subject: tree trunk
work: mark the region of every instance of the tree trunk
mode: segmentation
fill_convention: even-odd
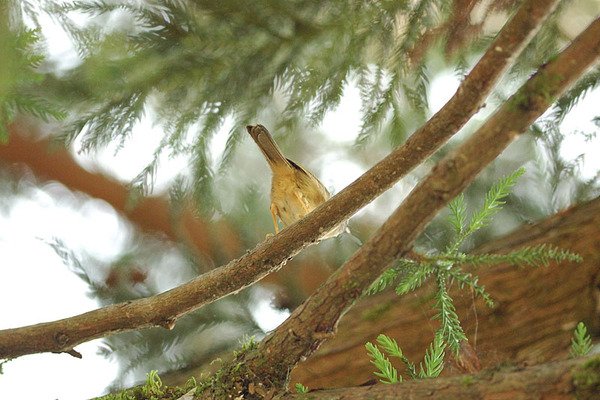
[[[566,263],[538,268],[520,267],[504,265],[476,270],[481,282],[497,303],[494,309],[488,308],[481,299],[475,298],[465,290],[452,290],[457,310],[470,341],[484,369],[502,363],[537,364],[566,357],[574,327],[580,321],[584,321],[592,333],[597,333],[600,326],[599,311],[600,251],[600,197],[588,203],[574,207],[536,224],[525,227],[478,249],[479,253],[503,253],[527,246],[545,243],[579,253],[585,259],[581,264]],[[342,318],[336,337],[327,342],[305,362],[298,365],[292,374],[292,383],[299,382],[311,388],[340,387],[355,385],[373,378],[373,367],[369,362],[364,346],[367,341],[372,341],[382,332],[394,338],[412,361],[421,360],[428,344],[432,339],[438,323],[432,320],[432,289],[427,285],[413,294],[399,298],[393,291],[363,298]],[[446,368],[445,374],[458,373],[458,368]]]

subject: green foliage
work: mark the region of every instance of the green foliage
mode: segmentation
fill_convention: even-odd
[[[511,174],[498,180],[486,194],[483,206],[468,219],[467,212],[468,208],[463,193],[449,204],[448,222],[454,233],[454,238],[442,253],[423,257],[422,261],[399,260],[393,268],[386,270],[378,280],[370,286],[368,293],[378,292],[393,284],[400,277],[395,289],[397,294],[401,295],[414,291],[433,274],[437,287],[434,306],[437,311],[434,318],[440,320],[440,328],[426,358],[430,358],[430,369],[421,370],[420,374],[433,374],[438,370],[435,362],[447,344],[455,355],[459,354],[461,342],[467,340],[448,289],[449,283],[456,280],[461,288],[468,287],[485,301],[488,306],[493,307],[495,303],[483,286],[478,283],[478,277],[472,273],[463,271],[461,266],[468,265],[479,267],[486,265],[507,264],[536,267],[549,265],[551,261],[559,263],[564,261],[581,262],[582,258],[578,255],[567,250],[559,249],[545,244],[521,248],[506,254],[466,254],[459,251],[467,238],[491,223],[492,217],[498,213],[518,178],[524,174],[524,168],[520,168]],[[380,343],[390,355],[401,356],[394,353],[395,347],[390,343]],[[385,362],[380,360],[378,365],[387,371]],[[443,345],[435,341],[443,341]]]
[[[575,395],[577,399],[596,399],[600,386],[600,356],[596,356],[584,362],[572,371],[572,379]]]
[[[571,346],[570,353],[571,357],[576,357],[583,356],[587,355],[590,351],[592,347],[592,343],[590,335],[588,334],[586,326],[583,322],[579,322],[574,331],[572,340],[571,341]]]
[[[309,389],[309,388],[300,383],[296,383],[295,386],[296,393],[303,394],[308,393]]]
[[[560,113],[555,114],[533,125],[530,130],[537,143],[537,155],[536,164],[537,168],[536,185],[536,197],[539,197],[538,201],[546,213],[552,213],[565,208],[573,204],[590,200],[596,197],[600,191],[600,172],[590,179],[582,180],[579,173],[584,161],[583,154],[572,160],[565,159],[563,155],[563,143],[567,135],[582,135],[585,141],[589,142],[595,136],[595,132],[563,132],[560,127]]]
[[[26,29],[10,30],[0,19],[0,53],[4,59],[0,66],[0,143],[8,143],[8,134],[7,127],[14,119],[18,113],[28,114],[46,122],[62,119],[66,116],[64,112],[43,97],[37,94],[38,88],[44,76],[37,71],[43,60],[43,56],[36,48],[39,38],[38,30]]]
[[[406,259],[398,260],[395,267],[387,269],[378,280],[373,283],[366,292],[366,294],[374,294],[384,290],[386,287],[391,286],[394,282],[401,274],[405,270],[409,270],[409,271],[418,266],[418,264],[411,260]]]
[[[478,230],[488,225],[494,215],[500,211],[501,206],[505,204],[504,200],[509,194],[511,189],[516,183],[519,177],[525,173],[525,168],[520,168],[511,174],[501,179],[490,188],[485,197],[484,203],[481,209],[473,214],[469,223],[466,226],[466,205],[464,201],[464,196],[460,195],[451,202],[449,206],[450,214],[449,221],[455,232],[455,239],[451,246],[446,250],[445,254],[455,254],[466,239]]]
[[[382,334],[378,336],[377,341],[380,346],[391,356],[402,358],[403,354],[395,340],[392,339],[387,336]]]
[[[488,307],[493,308],[495,304],[492,298],[486,291],[484,286],[479,285],[477,276],[470,273],[465,272],[459,269],[454,268],[448,271],[448,276],[453,279],[457,281],[462,289],[467,285],[474,293],[482,298]]]
[[[99,353],[108,358],[119,361],[119,376],[112,386],[113,390],[122,386],[125,379],[129,377],[136,377],[143,371],[144,365],[158,366],[166,370],[173,370],[183,368],[198,357],[213,359],[223,352],[228,351],[238,343],[237,332],[247,332],[253,334],[263,333],[256,325],[250,314],[251,304],[249,300],[250,293],[246,291],[224,301],[218,302],[205,309],[194,312],[181,318],[171,332],[158,328],[150,329],[143,332],[135,332],[120,334],[105,339]],[[239,354],[253,348],[257,344],[252,338],[243,342],[239,350],[235,350],[233,354]],[[233,332],[234,334],[221,335],[217,332]]]
[[[364,345],[371,359],[371,363],[379,370],[373,373],[379,377],[382,383],[393,383],[402,382],[402,377],[385,354],[378,348],[380,347],[390,356],[400,359],[405,366],[408,374],[411,379],[418,379],[435,378],[443,371],[444,361],[443,363],[445,346],[441,331],[437,331],[433,341],[427,350],[423,361],[419,365],[420,372],[418,374],[414,365],[403,353],[395,340],[381,333],[377,338],[377,345],[368,342]]]
[[[252,336],[244,338],[240,341],[241,345],[238,350],[234,350],[234,357],[239,357],[243,354],[247,352],[257,348],[258,344],[255,340],[255,336]]]
[[[253,289],[248,289],[180,318],[172,330],[157,328],[119,334],[104,339],[98,353],[119,363],[118,377],[111,387],[111,391],[121,388],[126,379],[139,379],[139,375],[146,372],[145,365],[151,365],[162,370],[171,370],[181,368],[189,364],[192,358],[201,357],[211,357],[236,345],[242,333],[253,334],[262,334],[251,313]],[[97,260],[91,258],[81,259],[60,240],[56,239],[47,243],[73,272],[86,283],[101,304],[111,304],[147,296],[159,289],[152,285],[152,279],[145,280],[132,286],[128,285],[131,274],[144,263],[153,268],[163,266],[156,262],[160,255],[169,254],[174,250],[163,244],[155,244],[158,248],[148,245],[142,246],[138,243],[131,246],[130,251],[117,260],[112,262],[107,273],[111,276],[119,276],[125,279],[118,278],[107,288],[107,280],[97,281],[89,271],[90,266],[99,267]],[[243,341],[241,352],[255,347],[255,341],[252,337]],[[219,330],[230,330],[237,333],[233,335],[214,335]],[[191,272],[186,266],[181,266],[185,274],[189,276]],[[168,265],[171,271],[176,264],[171,258]]]
[[[442,336],[448,345],[454,352],[456,354],[458,354],[460,347],[460,342],[467,340],[466,336],[462,328],[451,297],[447,291],[447,275],[442,272],[435,275],[438,289],[435,297],[436,301],[435,306],[438,311],[434,318],[440,320],[441,326],[441,332]]]
[[[469,264],[475,266],[505,264],[533,266],[531,267],[547,266],[552,262],[560,263],[565,261],[578,262],[582,262],[582,257],[578,254],[551,246],[546,244],[531,246],[524,247],[506,254],[479,254],[475,255],[463,254],[458,254],[454,257],[445,257],[443,259],[462,264]]]
[[[182,387],[172,387],[164,385],[156,370],[151,370],[147,375],[145,384],[140,386],[99,397],[98,400],[140,400],[138,399],[151,400],[174,399],[179,398],[192,390],[198,386],[196,382],[195,378],[191,377]]]
[[[588,93],[597,88],[600,84],[600,67],[596,67],[582,77],[563,95],[555,102],[551,116],[552,119],[557,122],[561,122],[577,103],[583,99]]]
[[[147,375],[147,379],[145,384],[142,388],[142,392],[146,398],[152,399],[159,398],[164,395],[164,390],[162,381],[159,376],[157,370],[151,370]]]
[[[429,80],[439,68],[432,55],[441,51],[453,9],[452,2],[427,0],[370,2],[356,1],[341,2],[327,1],[278,2],[259,0],[249,9],[242,0],[178,1],[151,2],[145,1],[80,0],[70,2],[43,0],[20,2],[20,7],[35,24],[41,11],[47,13],[70,34],[82,60],[82,64],[45,80],[42,93],[58,94],[71,115],[61,139],[70,144],[79,136],[81,150],[90,151],[113,142],[123,145],[140,119],[149,118],[164,130],[164,137],[150,162],[132,182],[133,198],[148,194],[152,189],[158,156],[162,154],[191,156],[189,180],[185,187],[193,196],[199,209],[209,215],[222,210],[214,190],[216,181],[225,172],[245,135],[243,126],[258,118],[268,120],[275,129],[286,134],[299,132],[304,124],[319,125],[327,111],[336,108],[348,83],[358,86],[361,100],[362,120],[358,142],[362,143],[378,134],[387,134],[392,145],[399,145],[429,114],[427,95]],[[526,49],[527,57],[519,57],[517,67],[528,74],[533,67],[553,56],[562,44],[557,14]],[[469,61],[477,58],[495,35],[491,31],[484,38],[476,34],[456,49],[456,58],[446,57],[445,66],[467,72]],[[216,134],[222,130],[228,136],[223,154],[211,154],[211,144]],[[593,86],[591,74],[589,82],[578,92],[583,95]],[[41,109],[35,104],[21,103],[23,108]],[[84,24],[80,20],[82,15],[88,17]],[[572,95],[576,102],[582,96]]]
[[[377,346],[372,344],[371,342],[367,342],[365,345],[367,352],[371,358],[371,363],[379,370],[373,373],[378,377],[379,377],[381,382],[389,384],[400,382],[403,379],[398,374],[397,370],[393,367],[389,359],[381,352]]]
[[[457,237],[461,237],[464,236],[465,229],[467,217],[466,215],[467,211],[466,203],[464,197],[464,193],[462,193],[447,205],[450,212],[448,217],[448,221],[454,230]]]
[[[416,289],[423,284],[430,274],[434,272],[434,266],[430,264],[423,264],[409,269],[396,287],[396,293],[400,295],[407,293]]]
[[[211,191],[217,173],[224,172],[244,134],[243,126],[259,117],[273,119],[273,126],[291,131],[302,123],[319,124],[327,111],[337,107],[348,82],[359,85],[364,115],[360,138],[370,137],[385,125],[389,125],[391,141],[396,145],[404,139],[415,121],[405,121],[418,114],[421,123],[428,111],[427,94],[430,71],[424,56],[413,66],[410,54],[419,49],[424,33],[443,24],[451,13],[451,1],[337,2],[328,1],[278,2],[259,0],[250,9],[242,0],[145,2],[130,0],[121,2],[84,0],[68,2],[42,0],[38,8],[25,0],[22,9],[36,23],[40,7],[70,34],[83,62],[78,66],[46,81],[46,89],[59,94],[72,113],[61,139],[70,144],[81,135],[81,150],[90,151],[115,141],[122,146],[139,120],[147,116],[163,128],[165,137],[149,166],[141,171],[132,186],[140,193],[147,193],[158,154],[164,151],[176,155],[183,153],[192,155],[191,187],[201,209],[209,213],[220,208]],[[217,164],[211,161],[210,141],[227,122],[231,122],[225,149]],[[86,23],[75,22],[74,15],[88,17]],[[262,111],[270,107],[278,110],[273,116]]]
[[[395,340],[381,333],[377,338],[378,343],[390,356],[398,358],[402,361],[406,368],[409,375],[412,379],[417,379],[416,371],[415,366],[403,353],[398,345]]]
[[[434,339],[427,350],[424,359],[424,365],[420,362],[420,367],[419,378],[423,379],[428,378],[435,378],[439,376],[443,370],[444,364],[443,360],[445,355],[444,351],[446,346],[442,334],[438,331],[436,334]]]

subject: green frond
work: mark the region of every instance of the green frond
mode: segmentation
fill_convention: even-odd
[[[433,341],[427,350],[424,358],[424,362],[420,364],[419,379],[435,378],[439,376],[443,370],[444,366],[445,349],[446,345],[444,341],[442,332],[437,330]]]
[[[153,159],[130,183],[130,189],[142,196],[148,196],[152,191],[154,187],[155,179],[158,167],[158,155],[156,154]],[[133,206],[134,204],[129,205]]]
[[[450,213],[448,217],[448,220],[454,230],[456,236],[461,237],[466,227],[466,222],[467,218],[466,211],[467,213],[467,208],[465,200],[464,193],[462,193],[449,203],[448,206]]]
[[[359,87],[363,104],[362,108],[363,118],[362,124],[357,139],[358,144],[365,143],[372,134],[382,126],[392,106],[399,81],[397,75],[391,76],[386,84],[384,81],[384,77],[382,69],[376,69],[374,79],[369,90],[369,83],[366,81],[362,83],[362,88],[359,80]],[[370,94],[363,95],[363,93],[368,93],[370,90]]]
[[[547,118],[533,125],[529,130],[536,140],[538,153],[535,160],[536,184],[541,193],[538,202],[542,201],[546,212],[557,212],[573,204],[587,201],[595,197],[594,195],[599,189],[597,176],[587,180],[582,180],[580,172],[585,158],[581,154],[573,159],[565,159],[563,150],[566,133],[562,132],[558,121],[552,118]],[[593,139],[595,133],[581,132],[577,131],[570,134],[582,135],[585,141]]]
[[[472,217],[467,230],[468,234],[470,234],[488,224],[490,220],[500,209],[501,205],[505,204],[504,200],[510,193],[510,191],[520,177],[525,173],[525,169],[522,167],[509,175],[501,179],[491,187],[485,197],[484,204],[480,211],[476,212]]]
[[[392,101],[392,112],[390,120],[389,129],[389,139],[391,147],[396,147],[404,142],[408,136],[409,133],[408,128],[404,120],[404,115],[402,111],[400,106],[397,101]]]
[[[336,107],[341,100],[344,88],[347,81],[348,71],[348,66],[342,70],[335,76],[330,78],[322,85],[316,98],[315,99],[315,105],[309,110],[308,119],[311,125],[316,126],[322,122],[326,112]]]
[[[412,269],[416,269],[420,268],[420,264],[412,260],[406,259],[401,259],[396,261],[396,265],[392,268],[385,270],[381,277],[377,280],[367,289],[366,294],[374,294],[379,292],[392,285],[398,277],[402,274],[406,274],[406,272]]]
[[[415,45],[424,32],[426,27],[430,28],[434,26],[436,22],[437,10],[436,1],[428,0],[419,0],[409,13],[407,21],[403,30],[403,34],[400,40],[396,40],[390,58],[389,64],[403,68],[408,65],[407,54]]]
[[[436,275],[436,280],[438,288],[436,295],[436,307],[438,312],[434,317],[434,319],[438,319],[441,323],[441,327],[440,329],[441,335],[446,343],[455,354],[458,354],[460,349],[460,343],[467,340],[466,336],[462,328],[452,299],[447,291],[446,280],[446,274],[438,271]]]
[[[37,71],[44,58],[37,47],[39,39],[39,29],[21,29],[12,31],[0,24],[0,35],[2,39],[0,43],[0,52],[4,60],[0,65],[0,143],[6,143],[8,139],[8,132],[6,128],[14,119],[18,113],[27,114],[47,122],[54,120],[62,120],[65,116],[65,112],[49,100],[38,95],[45,76]]]
[[[391,356],[401,358],[403,354],[396,341],[386,335],[380,334],[377,338],[377,343]]]
[[[26,91],[22,91],[16,94],[12,97],[12,106],[19,112],[33,116],[45,122],[58,121],[65,119],[67,115],[65,111],[59,108],[54,104],[50,103],[47,99],[37,96],[32,93],[27,93]]]
[[[415,69],[412,73],[412,80],[411,84],[406,84],[402,85],[404,95],[413,111],[418,114],[423,123],[425,121],[429,110],[428,97],[427,98],[429,83],[429,78],[427,74],[426,64],[422,63],[415,67]]]
[[[469,286],[474,293],[482,298],[488,307],[492,308],[495,307],[495,303],[487,291],[486,291],[484,286],[478,284],[478,277],[470,273],[463,272],[459,269],[450,269],[447,274],[452,278],[456,279],[460,284],[461,290],[465,285]]]
[[[192,161],[191,159],[193,196],[199,211],[207,215],[212,215],[213,212],[219,208],[216,202],[213,189],[214,187],[214,174],[209,159],[209,151],[207,143],[208,141],[205,135],[201,135],[197,139],[192,149]]]
[[[416,369],[414,364],[405,356],[395,340],[384,334],[380,334],[377,338],[377,342],[385,351],[390,356],[399,358],[402,361],[406,368],[407,372],[412,379],[417,379]],[[401,381],[401,376],[399,380]]]
[[[508,79],[519,82],[526,78],[536,69],[542,64],[547,62],[555,56],[564,44],[564,42],[570,40],[563,32],[564,32],[560,25],[560,20],[561,14],[559,9],[553,14],[541,26],[539,31],[532,39],[521,53],[508,71]],[[565,4],[565,1],[560,4]]]
[[[385,270],[383,274],[367,289],[366,294],[370,295],[378,293],[382,291],[386,288],[392,285],[401,272],[401,270],[397,268],[390,268]]]
[[[504,199],[509,195],[512,188],[516,183],[519,177],[525,173],[525,169],[522,167],[509,175],[502,178],[492,186],[486,194],[482,208],[474,213],[465,229],[465,217],[466,207],[464,203],[464,197],[459,197],[449,204],[451,215],[449,220],[456,233],[455,239],[444,253],[449,255],[456,254],[464,241],[470,236],[478,230],[488,225],[491,221],[492,217],[500,211],[501,207],[505,203]]]
[[[373,373],[379,378],[382,383],[390,384],[394,383],[401,382],[402,378],[398,374],[397,370],[393,367],[389,359],[379,350],[377,346],[372,344],[371,342],[367,342],[365,345],[367,352],[371,359],[371,363],[377,368],[377,371]]]
[[[562,96],[556,101],[551,116],[554,120],[558,122],[562,121],[567,114],[571,111],[573,107],[583,99],[588,93],[597,88],[600,84],[600,67],[596,67],[596,68],[584,75]]]
[[[63,135],[63,139],[67,145],[71,143],[82,134],[81,151],[88,152],[107,145],[117,138],[119,141],[119,149],[123,146],[126,140],[131,134],[133,129],[145,114],[144,108],[146,99],[144,94],[140,93],[135,93],[122,97],[116,96],[117,98],[104,104],[97,109],[81,116],[69,124]]]
[[[55,253],[61,260],[65,266],[67,266],[80,279],[90,287],[91,287],[95,284],[81,262],[80,258],[70,249],[68,247],[64,241],[55,238],[50,241],[46,241],[46,244],[50,246]]]
[[[402,355],[401,360],[405,366],[408,374],[411,379],[415,380],[419,378],[416,368],[415,364],[408,359],[405,355]]]
[[[506,254],[476,254],[472,255],[462,254],[447,258],[450,260],[457,263],[469,264],[475,266],[506,264],[524,266],[531,266],[536,267],[543,266],[547,266],[552,262],[560,263],[565,261],[576,262],[582,262],[583,258],[579,255],[570,251],[561,249],[547,244],[531,246],[525,247]]]
[[[587,355],[590,351],[592,347],[592,343],[590,335],[588,334],[586,326],[583,322],[579,322],[574,331],[572,340],[571,341],[571,345],[570,354],[573,358]]]
[[[429,276],[429,275],[435,271],[434,265],[430,264],[415,265],[408,269],[398,285],[397,285],[395,290],[398,295],[402,295],[410,292],[415,290],[422,285]]]
[[[258,112],[259,105],[257,103],[256,108],[251,109],[244,113],[238,113],[234,115],[234,121],[227,135],[227,139],[224,151],[219,164],[219,173],[224,174],[231,163],[236,150],[238,146],[242,141],[246,134],[245,127]]]
[[[302,394],[307,393],[309,392],[309,388],[300,383],[295,383],[295,387],[296,393]]]

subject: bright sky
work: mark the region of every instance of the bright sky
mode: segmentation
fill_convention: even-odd
[[[88,297],[86,285],[66,267],[46,242],[58,237],[76,251],[83,249],[100,258],[109,259],[115,256],[126,246],[128,238],[127,228],[110,208],[101,202],[74,197],[62,197],[64,190],[60,185],[48,184],[41,190],[23,182],[28,198],[13,204],[0,212],[0,247],[4,268],[0,270],[0,304],[4,304],[0,328],[9,328],[67,317],[97,308],[97,303]],[[4,374],[0,376],[0,399],[32,398],[69,400],[98,396],[115,377],[118,366],[95,353],[100,340],[77,346],[84,359],[80,360],[65,354],[46,354],[21,357],[4,365]],[[99,166],[124,181],[131,179],[146,165],[162,134],[147,118],[134,131],[131,140],[116,156],[111,148],[102,152],[93,160],[86,156],[80,156],[80,161],[90,169]],[[357,88],[349,85],[338,108],[326,116],[321,128],[335,141],[350,142],[356,137],[360,123],[360,107]],[[321,177],[325,185],[339,191],[362,173],[363,169],[351,161],[332,155],[323,160],[327,168]],[[585,167],[582,172],[585,177],[592,177],[600,168],[600,158],[596,155],[600,147],[600,136],[590,143],[585,143],[581,135],[569,135],[562,155],[567,159],[572,159],[587,151]],[[597,133],[599,129],[591,121],[597,112],[600,101],[600,91],[596,90],[571,112],[563,124],[565,131],[583,130]],[[50,50],[54,60],[65,66],[75,63],[77,58],[64,33],[49,21],[45,21]],[[431,85],[430,105],[435,112],[440,108],[454,92],[459,83],[453,73],[436,76]],[[166,187],[173,177],[187,165],[185,158],[173,159],[165,158],[160,166],[157,182],[157,190]],[[255,315],[264,329],[273,329],[287,315],[272,309],[267,299],[258,302]],[[225,126],[213,143],[215,151],[222,150],[229,127]]]

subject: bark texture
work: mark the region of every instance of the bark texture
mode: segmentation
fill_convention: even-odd
[[[596,399],[600,389],[600,356],[549,363],[527,367],[501,367],[494,370],[487,370],[477,374],[430,380],[410,381],[393,385],[385,385],[381,384],[369,386],[313,391],[303,395],[299,394],[285,396],[284,399],[300,399],[345,400],[359,399],[382,400],[408,399],[415,400],[422,399],[451,400],[460,399],[464,400],[477,399],[509,400],[520,399],[550,399],[554,400],[569,399],[589,400]]]
[[[454,287],[453,294],[458,313],[471,343],[484,368],[507,362],[531,364],[564,358],[568,352],[573,330],[578,321],[584,321],[591,332],[597,335],[600,328],[600,222],[600,197],[590,202],[569,209],[536,224],[524,227],[476,250],[480,253],[504,253],[524,247],[545,243],[579,253],[584,258],[581,264],[567,263],[534,269],[504,265],[476,270],[481,281],[498,305],[493,309],[488,308],[481,299],[476,299],[468,292]],[[367,341],[373,341],[379,333],[384,333],[396,339],[409,358],[414,361],[422,359],[426,347],[433,337],[437,324],[431,320],[432,291],[429,285],[412,294],[402,297],[390,292],[363,298],[341,320],[337,335],[292,372],[292,382],[300,382],[312,388],[349,386],[372,379],[373,366],[369,362],[364,346]],[[446,374],[457,373],[457,368],[449,368]]]

